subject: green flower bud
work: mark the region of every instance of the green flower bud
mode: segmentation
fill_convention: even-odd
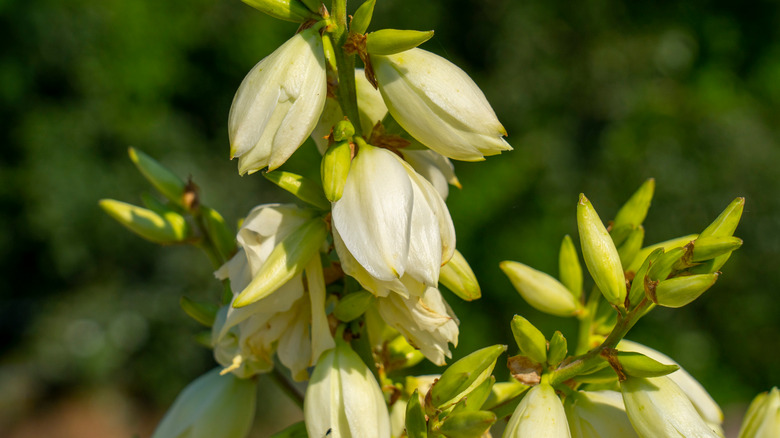
[[[621,264],[624,269],[628,268],[630,263],[636,256],[641,249],[645,234],[644,226],[641,225],[631,231],[617,250],[621,261]]]
[[[182,198],[185,188],[185,183],[179,177],[155,160],[146,154],[134,148],[129,148],[128,151],[130,158],[142,174],[161,194],[171,201],[180,206],[185,207]]]
[[[340,120],[334,125],[333,130],[333,139],[337,142],[348,140],[355,135],[355,129],[353,125],[350,121],[346,120]]]
[[[440,379],[431,387],[431,401],[433,406],[438,409],[443,409],[456,403],[487,379],[489,378],[499,355],[506,351],[507,347],[503,345],[495,345],[478,350],[459,360],[446,369]]]
[[[700,237],[721,236],[719,237],[732,236],[740,220],[744,207],[745,201],[745,197],[740,197],[732,201],[720,215],[701,233]]]
[[[348,141],[342,141],[342,142],[331,144],[323,156],[320,170],[323,188],[327,200],[331,202],[335,202],[341,199],[351,164],[351,149]]]
[[[297,275],[301,273],[311,258],[316,255],[327,235],[327,225],[319,217],[308,221],[287,236],[276,246],[263,264],[259,272],[239,295],[235,299],[233,307],[242,307],[253,303],[270,294]]]
[[[648,270],[647,275],[648,279],[652,281],[660,281],[664,280],[679,266],[686,251],[685,249],[679,247],[667,251],[657,257]]]
[[[386,344],[386,349],[389,357],[389,361],[398,369],[408,368],[416,365],[424,359],[425,359],[425,355],[419,350],[410,344],[403,335],[398,335]]]
[[[366,48],[369,54],[374,55],[390,55],[406,51],[414,48],[429,40],[435,32],[431,31],[398,30],[396,29],[383,29],[366,34]]]
[[[274,434],[269,438],[308,438],[304,421],[299,421],[281,431]]]
[[[205,302],[195,301],[183,295],[180,299],[180,305],[187,315],[194,319],[194,320],[207,327],[212,327],[216,318],[219,308],[216,304]]]
[[[474,411],[472,412],[463,412],[450,415],[438,426],[433,430],[448,438],[470,438],[482,436],[495,422],[497,418],[493,412],[487,411]]]
[[[323,4],[321,0],[298,0],[301,1],[308,9],[308,10],[316,14],[318,14],[320,10],[320,9]]]
[[[697,298],[714,284],[720,274],[713,273],[711,274],[702,274],[687,276],[677,277],[662,281],[657,284],[649,291],[650,297],[656,304],[666,307],[677,308],[684,306],[695,300]]]
[[[557,367],[565,358],[568,352],[567,340],[560,331],[555,331],[550,340],[548,353],[547,354],[547,362],[552,367]]]
[[[246,4],[254,8],[275,18],[287,21],[300,23],[317,17],[299,0],[241,0]]]
[[[570,432],[563,405],[550,384],[542,383],[531,388],[526,394],[512,415],[504,432],[503,438],[543,437],[548,438],[570,438]]]
[[[460,298],[466,301],[472,301],[481,298],[481,289],[473,272],[468,263],[461,253],[456,249],[452,257],[440,270],[439,282]]]
[[[206,207],[202,207],[201,212],[209,238],[210,238],[222,259],[227,260],[236,252],[236,242],[235,235],[226,223],[223,217],[216,210]]]
[[[640,250],[626,271],[629,272],[636,272],[645,260],[649,254],[659,248],[663,248],[667,252],[675,248],[683,247],[691,241],[695,240],[698,236],[697,234],[691,234],[651,245],[648,246]]]
[[[562,242],[559,254],[559,274],[561,283],[573,294],[575,298],[579,300],[582,295],[583,283],[583,276],[580,261],[576,249],[570,236],[566,234]]]
[[[692,260],[694,262],[699,262],[709,260],[724,255],[728,254],[739,248],[743,243],[742,239],[731,236],[701,236],[694,241]]]
[[[239,379],[232,374],[220,375],[218,368],[207,373],[190,383],[179,395],[154,432],[151,438],[211,438],[215,437],[242,438],[247,435],[254,419],[257,390],[257,381],[253,379]]]
[[[617,245],[621,245],[629,233],[641,225],[646,217],[654,193],[655,183],[654,178],[647,179],[618,212],[614,220],[612,236]]]
[[[264,177],[281,188],[291,193],[301,200],[313,206],[322,210],[330,210],[330,204],[323,194],[323,190],[314,181],[299,175],[285,171],[264,172]]]
[[[663,364],[639,352],[627,351],[616,351],[616,356],[611,357],[609,361],[617,360],[616,371],[621,378],[625,378],[625,376],[646,378],[649,377],[658,377],[667,375],[678,370],[680,367],[675,364]]]
[[[480,410],[487,399],[490,396],[492,387],[495,383],[495,377],[491,376],[474,389],[455,406],[451,413],[453,414],[461,412],[476,411]]]
[[[365,0],[356,11],[350,23],[350,32],[357,34],[364,34],[367,30],[371,21],[376,1],[377,0]]]
[[[635,307],[638,304],[646,297],[645,288],[645,277],[650,266],[659,255],[663,254],[663,248],[658,248],[648,255],[643,263],[636,273],[631,285],[629,293],[629,301],[631,308]]]
[[[683,391],[667,376],[649,378],[629,377],[620,384],[627,415],[639,436],[644,438],[667,437],[688,437],[717,438],[718,434],[709,427],[699,414]]]
[[[780,392],[776,386],[769,392],[765,392],[758,395],[751,403],[745,415],[739,434],[739,438],[771,438],[780,436]]]
[[[99,205],[104,211],[121,224],[144,239],[161,244],[168,244],[181,243],[190,236],[190,227],[182,215],[170,210],[162,214],[127,203],[110,199],[99,200]]]
[[[562,317],[573,316],[581,311],[582,306],[579,300],[561,283],[549,275],[518,262],[508,261],[502,261],[499,266],[509,278],[513,285],[527,302],[533,307],[543,312]]]
[[[583,255],[587,267],[597,286],[608,302],[618,306],[623,306],[627,292],[625,278],[621,262],[615,245],[594,208],[585,196],[581,193],[577,209],[577,219]]]
[[[363,290],[349,294],[340,299],[334,310],[334,314],[341,322],[349,322],[361,316],[368,308],[373,301],[374,297],[370,292]]]
[[[408,438],[427,438],[427,424],[423,408],[420,402],[419,390],[415,389],[408,402],[406,408],[405,425]]]
[[[521,354],[540,364],[547,362],[547,344],[544,335],[531,323],[526,319],[519,315],[515,315],[511,323],[511,329],[515,340],[520,350]]]

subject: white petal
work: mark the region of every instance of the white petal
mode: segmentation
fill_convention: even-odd
[[[542,383],[531,388],[523,398],[512,415],[504,432],[503,438],[520,438],[535,437],[558,438],[567,438],[571,436],[563,405],[553,389],[549,384]]]
[[[454,166],[450,160],[437,152],[430,150],[418,150],[404,149],[402,152],[404,158],[415,170],[418,173],[430,182],[445,201],[448,196],[450,184],[460,187],[459,182],[454,172]]]
[[[325,311],[325,306],[326,290],[321,261],[318,253],[308,264],[305,269],[311,306],[311,336],[312,340],[311,357],[311,362],[314,364],[323,352],[335,347],[335,343],[331,334]]]

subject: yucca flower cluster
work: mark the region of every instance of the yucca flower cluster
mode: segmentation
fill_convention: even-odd
[[[584,294],[583,268],[572,238],[563,238],[559,280],[516,261],[500,264],[523,298],[536,309],[556,316],[578,318],[581,332],[570,356],[566,338],[558,331],[549,338],[519,314],[510,323],[519,352],[507,361],[512,380],[498,383],[492,373],[506,346],[495,345],[473,352],[435,376],[411,376],[399,374],[424,359],[443,367],[458,342],[459,322],[439,288],[441,284],[466,302],[479,298],[482,292],[466,260],[456,248],[455,228],[445,202],[451,186],[461,187],[450,160],[478,161],[510,150],[505,131],[482,92],[464,71],[439,56],[419,48],[434,32],[387,29],[368,32],[376,0],[365,0],[347,23],[346,0],[334,0],[329,10],[317,0],[245,0],[249,5],[276,18],[301,24],[294,36],[254,66],[237,89],[228,118],[230,158],[237,158],[240,176],[262,171],[267,179],[296,196],[302,204],[260,204],[249,212],[235,234],[216,210],[200,203],[196,185],[184,182],[148,156],[131,148],[131,160],[168,201],[145,198],[146,208],[106,199],[100,205],[121,223],[144,238],[161,244],[188,243],[204,248],[225,288],[219,304],[182,299],[182,309],[211,330],[203,339],[219,366],[186,387],[157,429],[153,437],[245,437],[253,421],[257,374],[270,373],[302,407],[305,419],[275,437],[487,437],[498,418],[507,418],[504,437],[722,437],[720,408],[695,379],[662,353],[623,339],[634,324],[656,306],[681,307],[696,299],[717,280],[721,266],[743,241],[733,236],[745,201],[739,197],[702,233],[644,247],[644,221],[655,183],[647,181],[606,227],[587,198],[581,196],[576,210],[582,256],[594,283],[591,294]],[[777,390],[753,403],[743,436],[769,436],[779,428],[768,416],[777,411]],[[280,168],[311,137],[322,155],[319,178],[311,179]],[[372,350],[358,353],[350,341],[365,337]],[[308,381],[304,395],[298,394],[288,380]]]

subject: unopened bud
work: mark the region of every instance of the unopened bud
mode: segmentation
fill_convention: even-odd
[[[578,301],[582,295],[583,283],[583,276],[581,266],[577,252],[570,235],[565,235],[560,248],[559,257],[559,275],[561,283],[570,291]]]
[[[566,317],[574,315],[580,312],[582,307],[580,301],[574,296],[570,290],[554,278],[545,273],[518,262],[508,261],[502,261],[499,266],[509,278],[515,288],[531,306],[543,312],[558,316]]]
[[[427,424],[423,408],[420,402],[419,390],[415,389],[408,402],[406,408],[405,425],[408,438],[427,438]]]
[[[161,214],[154,211],[123,202],[110,199],[104,199],[99,202],[100,207],[113,218],[121,224],[144,239],[161,244],[171,244],[183,242],[190,234],[190,227],[182,215],[170,210]]]
[[[618,375],[620,380],[624,380],[627,376],[647,378],[648,377],[658,377],[667,375],[678,370],[679,366],[675,364],[663,364],[641,353],[630,351],[626,351],[604,350],[607,351],[612,351],[614,355],[609,355],[608,359]]]
[[[466,301],[472,301],[481,298],[481,289],[474,274],[467,261],[459,251],[455,250],[453,256],[445,265],[441,267],[439,281],[442,284],[460,298]]]
[[[216,318],[219,307],[215,304],[207,302],[196,301],[186,297],[185,295],[180,298],[180,305],[187,315],[194,319],[194,320],[207,327],[212,327]]]
[[[647,277],[652,281],[661,281],[666,279],[675,269],[680,263],[687,250],[683,248],[678,247],[667,251],[657,257],[648,270]]]
[[[745,415],[739,434],[739,438],[771,438],[780,436],[780,392],[776,386],[770,391],[759,394],[751,403]]]
[[[366,48],[369,54],[374,55],[390,55],[406,51],[414,48],[429,40],[435,32],[431,31],[398,30],[396,29],[383,29],[366,34]]]
[[[145,178],[165,197],[177,205],[184,207],[182,198],[185,190],[185,183],[179,177],[155,160],[146,154],[134,148],[129,148],[128,151],[130,158]]]
[[[374,298],[373,294],[365,290],[361,290],[347,295],[340,299],[334,310],[334,316],[343,322],[349,322],[356,319],[364,313],[372,302]]]
[[[555,331],[549,342],[549,347],[547,355],[547,362],[551,367],[555,367],[563,361],[568,353],[567,340],[560,331]]]
[[[717,273],[677,277],[662,281],[655,285],[654,290],[647,291],[656,304],[666,307],[676,308],[684,306],[695,300],[697,298],[714,284],[720,274]]]
[[[514,379],[510,379],[510,381],[496,383],[492,386],[490,394],[482,406],[483,409],[488,409],[496,413],[498,417],[502,418],[511,414],[514,410],[519,402],[519,396],[530,387]]]
[[[623,268],[615,245],[597,213],[588,199],[581,193],[577,209],[577,219],[584,260],[587,267],[597,286],[609,303],[622,307],[627,293]]]
[[[315,15],[299,0],[241,0],[246,4],[254,8],[275,18],[287,21],[300,23],[315,18]]]
[[[312,257],[316,255],[327,235],[327,227],[324,221],[317,217],[309,221],[287,236],[279,243],[274,248],[258,272],[247,286],[236,298],[233,307],[242,307],[255,302],[269,295],[296,275],[300,274]]]
[[[527,357],[536,362],[542,364],[547,361],[547,348],[545,336],[531,322],[519,315],[515,315],[511,323],[511,328],[513,335],[522,355]]]
[[[736,229],[740,220],[744,207],[745,201],[745,197],[740,197],[732,201],[720,215],[701,233],[700,237],[721,236],[731,236]]]
[[[314,181],[299,175],[285,171],[273,171],[264,173],[265,178],[272,182],[281,188],[291,193],[301,200],[313,206],[322,210],[330,210],[330,204],[323,194],[322,189]]]
[[[431,387],[431,401],[434,408],[443,409],[456,403],[487,379],[489,378],[495,365],[497,358],[508,348],[504,345],[495,345],[478,350],[459,360],[446,369],[440,379]]]
[[[628,268],[632,260],[636,257],[642,246],[645,234],[644,226],[639,225],[639,226],[631,231],[618,248],[618,252],[622,265],[624,269]]]
[[[236,250],[236,240],[235,235],[219,212],[213,209],[206,207],[201,207],[201,213],[204,220],[207,233],[221,257],[225,260],[230,259]]]
[[[464,397],[455,407],[452,411],[453,414],[461,412],[476,411],[480,410],[487,399],[490,396],[492,387],[495,383],[495,376],[491,376],[481,384],[472,390],[468,395],[468,397]]]
[[[341,199],[351,164],[351,149],[348,141],[341,142],[332,144],[325,153],[321,162],[321,176],[326,199],[331,202],[335,202]]]
[[[376,0],[365,0],[356,11],[350,23],[350,32],[357,34],[364,34],[368,28],[372,18]]]
[[[333,137],[334,141],[339,142],[343,141],[348,140],[355,135],[355,130],[354,126],[350,121],[346,120],[341,120],[335,124],[333,128]]]
[[[434,428],[434,431],[448,438],[460,438],[481,437],[493,424],[497,419],[496,414],[489,411],[474,411],[472,412],[465,412],[450,414],[439,426]]]
[[[631,309],[641,302],[646,296],[645,289],[645,277],[647,276],[647,272],[650,266],[659,255],[663,254],[663,248],[658,248],[648,255],[643,263],[636,273],[632,282],[628,298]]]
[[[692,262],[699,262],[709,260],[732,252],[740,247],[743,243],[742,239],[731,236],[701,236],[692,243],[694,244],[692,258]]]
[[[542,383],[531,388],[514,411],[508,423],[504,433],[504,438],[544,437],[551,438],[569,438],[571,435],[563,406],[552,386],[546,383]]]
[[[628,237],[629,233],[641,225],[646,217],[654,193],[655,183],[655,179],[651,178],[643,183],[640,187],[620,209],[614,219],[612,236],[617,245],[622,244],[624,239]]]
[[[663,248],[667,252],[672,249],[682,247],[694,240],[699,236],[696,234],[692,234],[650,245],[641,249],[637,254],[626,271],[636,272],[650,253],[659,248]]]

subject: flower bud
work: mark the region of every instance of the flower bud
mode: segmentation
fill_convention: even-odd
[[[305,266],[318,251],[327,236],[327,226],[321,218],[314,218],[305,223],[278,243],[263,264],[259,271],[248,285],[235,299],[233,303],[234,307],[246,306],[267,296],[294,277],[302,272]]]
[[[692,258],[692,262],[699,262],[709,260],[724,255],[729,254],[739,248],[743,243],[742,239],[731,236],[700,236],[694,242]]]
[[[629,264],[636,256],[640,250],[645,236],[645,231],[643,226],[640,225],[629,233],[618,248],[618,253],[621,261],[621,265],[624,269],[628,268]]]
[[[480,161],[487,155],[495,155],[512,148],[503,138],[506,132],[481,91],[467,74],[441,56],[416,48],[389,56],[371,55],[371,60],[379,88],[391,115],[409,134],[429,148],[449,158],[470,161]]]
[[[408,438],[427,438],[427,424],[423,408],[420,402],[419,390],[415,389],[409,400],[406,408],[405,425]]]
[[[300,23],[315,18],[315,15],[299,0],[241,0],[246,4],[254,8],[275,18],[287,21]]]
[[[343,322],[349,322],[357,318],[363,314],[374,300],[374,296],[369,291],[361,290],[347,295],[340,299],[333,312],[334,316]]]
[[[506,349],[506,345],[495,345],[478,350],[459,360],[446,369],[440,379],[431,387],[431,401],[433,406],[439,409],[443,409],[456,403],[487,379],[489,378],[495,365],[497,359]]]
[[[398,30],[396,29],[383,29],[366,34],[366,50],[371,55],[391,55],[409,50],[415,48],[428,40],[433,36],[434,32],[430,31]]]
[[[183,295],[180,299],[180,305],[187,315],[194,319],[196,321],[207,327],[212,327],[216,318],[219,309],[215,304],[208,302],[195,301]]]
[[[325,61],[321,38],[317,29],[309,28],[297,34],[260,62],[245,77],[234,98],[229,114],[230,158],[239,157],[239,171],[241,175],[255,172],[266,167],[273,170],[282,165],[305,140],[313,130],[323,110],[326,98],[326,82]]]
[[[671,273],[683,263],[683,258],[687,251],[683,248],[679,247],[668,250],[663,253],[658,255],[647,271],[647,276],[650,281],[661,281],[667,279]]]
[[[557,367],[566,357],[568,350],[567,340],[560,331],[555,331],[550,340],[549,345],[547,361],[551,367]]]
[[[236,251],[236,242],[235,235],[219,212],[211,208],[201,206],[201,214],[203,218],[207,234],[213,243],[219,254],[225,260],[231,258]]]
[[[667,365],[653,359],[641,353],[630,351],[617,351],[615,358],[619,364],[617,371],[619,375],[623,376],[640,377],[658,377],[667,375],[680,369],[679,365],[673,364]]]
[[[405,161],[409,163],[418,173],[431,183],[445,201],[449,193],[449,184],[461,189],[460,183],[454,172],[454,166],[450,160],[437,152],[427,149],[416,150],[408,148],[405,148],[400,151]]]
[[[570,236],[565,235],[560,248],[559,257],[559,274],[561,283],[568,289],[575,298],[579,300],[582,295],[583,283],[583,276],[580,261],[576,249]]]
[[[451,414],[447,416],[443,423],[434,428],[434,431],[448,438],[464,438],[481,437],[495,422],[497,418],[495,413],[488,411],[469,411]]]
[[[780,436],[780,392],[776,386],[771,391],[760,394],[752,401],[745,415],[739,434],[739,438],[772,438]]]
[[[495,376],[490,376],[489,378],[483,381],[480,385],[475,388],[455,406],[451,413],[468,412],[480,410],[487,399],[490,396],[492,387],[495,383]]]
[[[481,290],[476,278],[468,263],[459,251],[455,250],[452,258],[441,268],[440,273],[439,282],[462,299],[466,301],[472,301],[481,298]]]
[[[665,307],[678,308],[686,305],[693,301],[712,286],[720,275],[717,272],[710,274],[701,274],[671,278],[660,282],[649,291],[651,298],[657,304]]]
[[[651,178],[643,183],[640,187],[620,209],[616,215],[612,228],[613,229],[612,236],[617,245],[621,245],[630,232],[640,226],[646,217],[654,193],[655,183],[655,179]]]
[[[351,163],[351,149],[348,141],[341,141],[328,147],[321,162],[320,170],[323,188],[327,200],[331,202],[336,202],[341,199],[348,175]]]
[[[183,196],[185,188],[185,183],[179,177],[155,160],[146,154],[132,147],[127,150],[131,160],[147,180],[165,197],[177,205],[184,207],[182,196]]]
[[[377,0],[365,0],[356,11],[350,23],[350,32],[357,34],[364,34],[367,30],[371,21],[376,1]]]
[[[701,233],[700,237],[704,237],[717,236],[721,237],[732,236],[738,225],[744,208],[745,201],[745,197],[738,197],[730,203],[724,211]]]
[[[514,379],[507,382],[500,382],[496,383],[491,387],[491,391],[488,397],[482,405],[482,409],[488,409],[496,413],[501,418],[510,415],[514,410],[519,402],[518,397],[530,387],[521,383]],[[511,408],[507,410],[504,408]]]
[[[285,171],[274,171],[264,173],[265,178],[272,182],[281,188],[291,193],[301,200],[321,210],[330,210],[330,204],[323,194],[323,190],[314,181],[299,175]]]
[[[584,260],[587,267],[597,286],[609,303],[619,306],[623,306],[627,292],[624,273],[620,259],[615,245],[594,208],[585,196],[581,194],[577,209],[577,219]]]
[[[256,398],[256,379],[240,379],[231,374],[221,376],[218,369],[214,369],[190,383],[179,395],[154,432],[151,438],[212,438],[217,436],[227,438],[244,438],[248,433],[254,419]]]
[[[667,252],[675,248],[683,247],[691,241],[695,240],[698,236],[697,234],[691,234],[651,245],[643,248],[638,252],[634,259],[630,264],[626,272],[633,271],[631,272],[636,272],[645,260],[649,254],[659,248],[663,248]]]
[[[531,388],[526,394],[512,415],[503,434],[504,438],[543,437],[550,438],[567,438],[571,436],[564,408],[560,400],[551,385],[544,382]]]
[[[574,391],[566,396],[564,406],[571,433],[571,438],[595,438],[610,437],[631,438],[637,436],[626,414],[621,394],[614,391]]]
[[[369,369],[346,342],[339,340],[335,348],[324,353],[316,365],[304,398],[304,417],[309,437],[323,437],[330,436],[344,438],[360,438],[367,437],[390,438],[390,422],[388,410],[378,383]]]
[[[519,315],[515,315],[511,323],[511,328],[513,335],[522,355],[527,357],[540,364],[544,364],[547,360],[547,349],[546,340],[543,334],[531,323],[526,319]]]
[[[635,430],[640,437],[681,437],[718,438],[718,434],[709,427],[696,410],[689,399],[676,383],[667,376],[649,378],[629,377],[620,384],[624,402],[627,414]]]
[[[518,262],[508,261],[502,261],[499,266],[509,278],[515,288],[530,305],[540,311],[558,316],[566,317],[574,315],[581,311],[581,303],[565,286],[549,275]]]
[[[632,281],[630,291],[628,296],[631,308],[635,307],[638,304],[646,297],[645,286],[645,277],[650,266],[659,255],[663,254],[663,248],[658,248],[648,255],[643,263],[636,273]]]
[[[180,243],[187,239],[190,234],[190,227],[183,216],[171,210],[160,214],[150,210],[127,203],[110,199],[99,200],[100,207],[119,223],[146,240],[161,244],[169,244]]]

